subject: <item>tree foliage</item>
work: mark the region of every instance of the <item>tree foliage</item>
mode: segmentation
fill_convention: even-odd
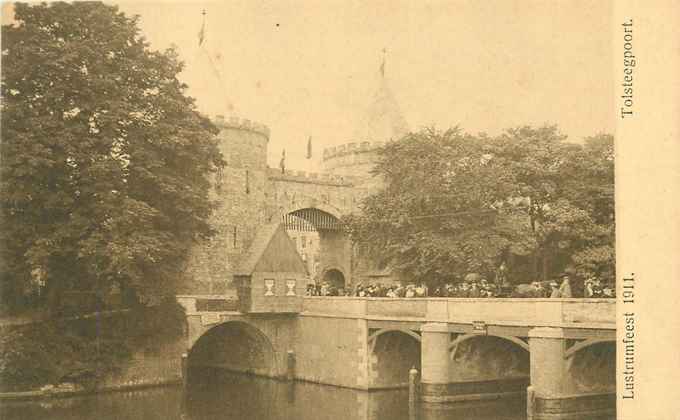
[[[211,234],[207,219],[214,204],[208,199],[209,174],[223,163],[214,138],[216,128],[196,111],[193,99],[185,95],[186,86],[176,78],[183,66],[174,50],[152,51],[137,27],[137,17],[127,17],[115,7],[89,1],[84,3],[15,4],[16,24],[2,27],[2,166],[0,189],[2,211],[1,264],[2,295],[11,299],[22,295],[37,281],[43,281],[52,296],[67,288],[105,292],[114,282],[135,290],[144,300],[173,291],[173,284],[194,238]]]
[[[157,351],[163,346],[174,343],[184,334],[186,326],[186,316],[182,307],[173,299],[164,299],[160,304],[152,307],[139,307],[130,312],[79,320],[54,320],[13,327],[4,327],[0,340],[0,391],[17,391],[32,390],[48,384],[72,383],[87,387],[95,387],[108,376],[118,373],[125,367],[135,352]]]
[[[613,138],[605,135],[589,138],[583,146],[567,142],[554,126],[538,128],[524,127],[508,130],[498,137],[467,134],[456,128],[442,132],[430,128],[411,134],[382,148],[375,172],[383,181],[383,188],[364,200],[361,213],[347,218],[349,233],[362,250],[378,261],[382,261],[411,278],[434,283],[471,272],[493,275],[496,268],[511,255],[544,263],[544,277],[566,268],[584,275],[613,275]]]

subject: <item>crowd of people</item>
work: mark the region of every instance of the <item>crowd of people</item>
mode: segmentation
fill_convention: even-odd
[[[590,278],[585,281],[584,286],[584,297],[589,298],[615,298],[615,285],[611,284],[607,284],[603,283],[600,279],[594,278]]]
[[[408,298],[439,297],[492,297],[499,296],[496,286],[490,283],[487,280],[483,279],[478,282],[474,281],[470,282],[464,281],[458,284],[448,283],[431,291],[425,283],[412,283],[404,285],[398,284],[385,285],[381,283],[367,284],[360,282],[350,289],[338,288],[326,282],[308,285],[307,290],[307,296],[342,296],[365,297]]]
[[[495,284],[483,278],[469,281],[465,280],[455,283],[449,283],[430,289],[425,283],[412,283],[404,285],[375,283],[367,284],[359,282],[351,288],[337,287],[327,282],[307,285],[307,296],[341,296],[364,297],[407,298],[440,297],[475,298],[510,297],[549,298],[566,298],[577,297],[572,290],[572,285],[569,276],[565,274],[561,276],[560,282],[554,281],[538,281],[509,287]],[[592,298],[615,298],[615,287],[595,278],[585,280],[583,284],[583,293],[578,292],[578,297]]]

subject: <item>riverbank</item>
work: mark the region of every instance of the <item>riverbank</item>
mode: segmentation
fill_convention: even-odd
[[[74,386],[48,386],[37,390],[13,392],[0,392],[0,401],[24,401],[39,400],[55,398],[64,398],[116,392],[120,392],[162,387],[179,386],[183,383],[181,378],[168,378],[168,379],[145,381],[129,381],[125,383],[94,388],[90,389]]]

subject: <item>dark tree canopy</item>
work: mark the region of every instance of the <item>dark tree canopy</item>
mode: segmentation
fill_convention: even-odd
[[[18,298],[43,281],[52,296],[68,288],[106,292],[114,282],[135,290],[143,299],[173,293],[174,283],[194,239],[212,233],[207,221],[213,205],[208,196],[210,173],[223,163],[215,138],[216,128],[195,110],[194,100],[185,94],[186,87],[177,77],[183,66],[174,50],[152,51],[137,27],[137,17],[127,17],[114,6],[93,2],[32,4],[15,4],[15,25],[2,26],[2,167],[0,189],[2,212],[1,294],[9,299]]]
[[[500,263],[515,255],[519,260],[532,261],[534,266],[521,273],[515,270],[515,281],[528,281],[556,274],[558,270],[566,269],[582,275],[599,275],[612,279],[614,266],[613,173],[613,138],[603,135],[587,139],[584,145],[568,143],[555,127],[509,129],[498,137],[465,134],[457,128],[442,132],[432,129],[425,129],[388,144],[379,152],[380,160],[374,171],[384,182],[384,188],[364,200],[362,214],[347,218],[350,235],[363,251],[414,279],[435,283],[476,272],[491,276]]]

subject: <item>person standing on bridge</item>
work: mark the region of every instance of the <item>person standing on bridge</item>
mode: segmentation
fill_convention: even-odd
[[[561,274],[562,282],[559,289],[559,297],[566,298],[571,298],[572,294],[569,275],[565,273]]]
[[[554,281],[550,283],[551,291],[550,298],[559,298],[560,296],[560,291],[558,287],[558,283]]]

